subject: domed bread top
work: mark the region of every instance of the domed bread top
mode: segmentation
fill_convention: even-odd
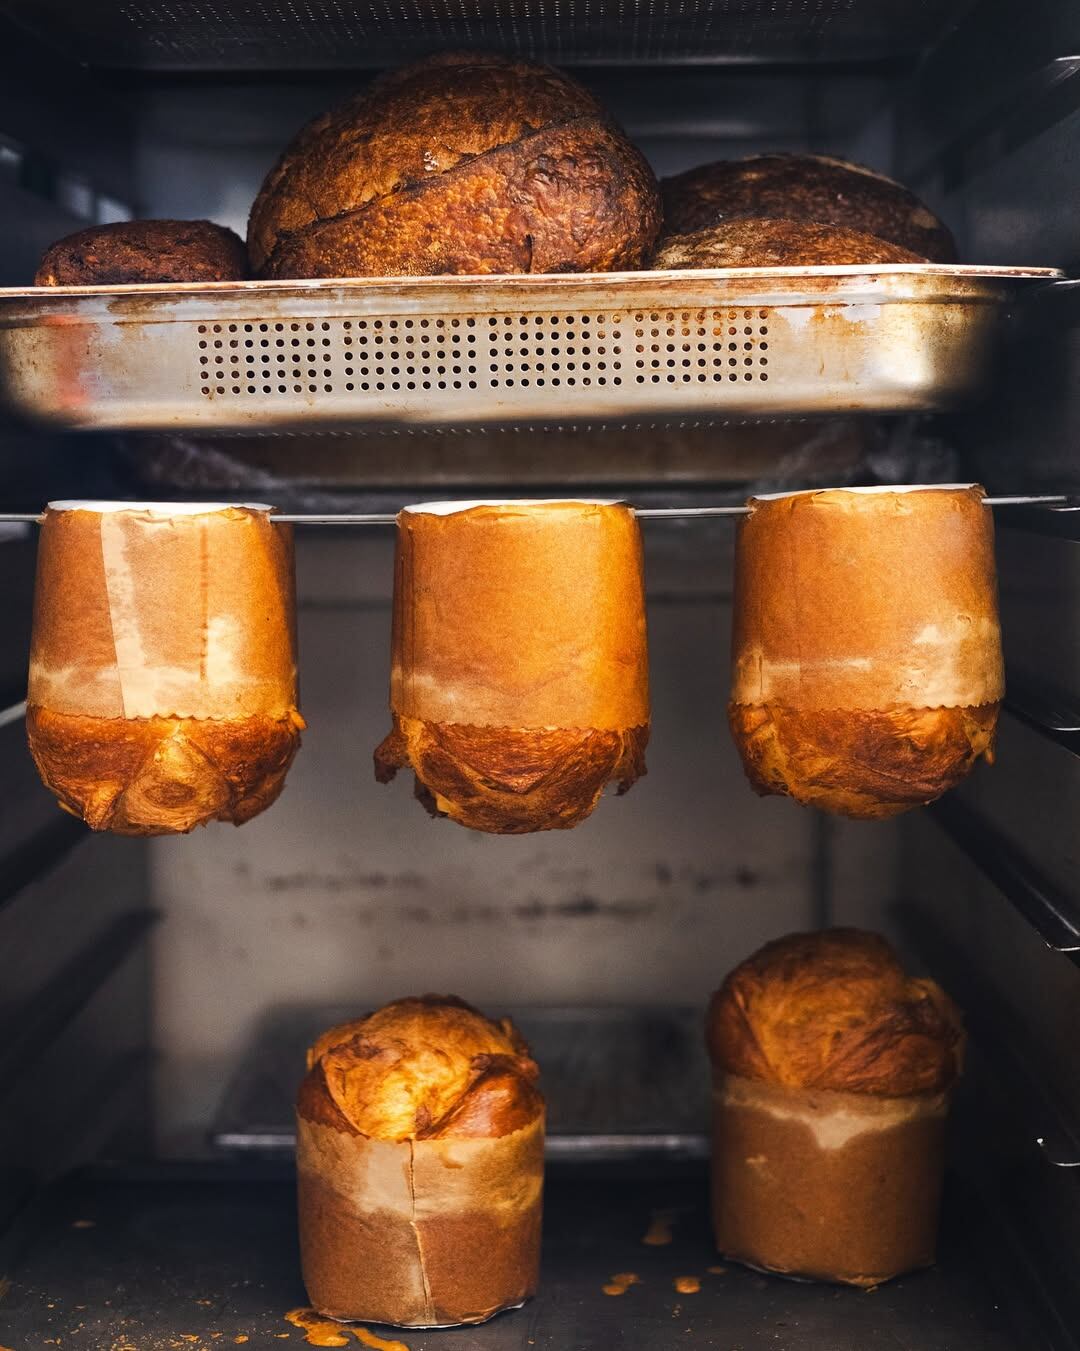
[[[769,154],[707,164],[667,179],[662,184],[666,233],[683,234],[705,229],[737,217],[778,217],[838,226],[871,234],[901,246],[926,259],[947,264],[956,260],[956,247],[948,228],[908,189],[885,176],[857,164],[825,156],[794,154]]]
[[[536,1085],[539,1071],[520,1035],[508,1019],[496,1023],[454,996],[428,996],[398,1000],[365,1017],[326,1031],[308,1052],[308,1074],[299,1092],[299,1114],[354,1134],[391,1141],[460,1137],[499,1138],[523,1127],[543,1112],[543,1102]]]
[[[269,277],[404,275],[603,270],[639,266],[655,244],[660,225],[659,188],[646,162],[581,85],[549,67],[491,54],[447,53],[389,72],[361,94],[304,127],[267,178],[250,212],[248,243],[255,271]]]
[[[823,265],[849,265],[919,263],[927,261],[921,255],[865,232],[840,226],[792,220],[748,217],[724,222],[692,233],[671,235],[662,240],[652,266],[659,270],[702,268],[795,267]]]
[[[978,485],[932,485],[911,488],[833,489],[754,498],[739,525],[736,548],[732,704],[831,710],[970,707],[999,702],[1004,692],[991,512]]]
[[[188,221],[163,219],[128,221],[90,227],[57,241],[45,252],[35,277],[35,286],[114,285],[144,283],[239,281],[248,275],[246,245],[233,231],[204,220]]]
[[[715,1066],[726,1073],[796,1089],[822,1089],[889,1097],[940,1093],[949,1087],[961,1071],[964,1037],[959,1010],[934,981],[907,977],[890,945],[880,935],[847,928],[791,935],[770,943],[733,970],[712,999],[707,1018],[707,1043]]]

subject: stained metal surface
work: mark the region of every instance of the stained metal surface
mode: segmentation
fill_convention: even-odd
[[[678,1158],[705,1157],[709,1072],[705,1054],[701,1011],[693,1008],[561,1007],[526,1006],[507,1010],[525,1036],[541,1066],[548,1109],[548,1157],[628,1158],[655,1155]],[[295,1141],[293,1102],[304,1071],[306,1050],[323,1030],[361,1015],[362,1008],[314,1006],[271,1010],[261,1022],[242,1057],[211,1131],[212,1141],[220,1150],[291,1154]]]
[[[8,405],[27,417],[66,428],[268,430],[339,428],[369,424],[444,425],[533,421],[927,410],[952,406],[976,394],[990,374],[1003,303],[1023,288],[1056,278],[1054,271],[909,265],[891,267],[703,270],[685,272],[263,283],[0,290],[0,378]]]
[[[628,6],[621,0],[595,0],[589,5],[560,6],[556,0],[428,0],[367,6],[342,5],[341,0],[221,0],[210,6],[195,0],[113,0],[74,7],[61,0],[6,0],[1,11],[52,44],[93,65],[161,70],[376,67],[447,47],[496,47],[564,62],[597,60],[607,63],[683,61],[905,60],[946,30],[972,0],[688,0],[662,0],[649,6]]]

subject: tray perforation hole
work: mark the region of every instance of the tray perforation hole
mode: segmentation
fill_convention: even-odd
[[[769,311],[728,308],[713,310],[644,310],[632,313],[521,313],[458,317],[382,316],[368,319],[231,322],[197,325],[198,386],[206,397],[318,396],[362,392],[545,388],[619,386],[632,376],[636,385],[730,383],[769,380]]]

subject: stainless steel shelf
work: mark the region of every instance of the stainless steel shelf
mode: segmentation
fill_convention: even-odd
[[[629,424],[667,418],[929,411],[952,407],[977,396],[991,377],[1006,303],[1062,275],[1053,269],[905,264],[852,267],[759,268],[606,274],[445,277],[18,289],[0,291],[0,375],[9,408],[30,420],[68,429],[266,433],[372,426],[419,427],[488,426],[594,420]]]
[[[1028,921],[1050,947],[1080,965],[1080,906],[1040,872],[1038,868],[993,825],[954,795],[942,799],[926,809],[930,816]]]

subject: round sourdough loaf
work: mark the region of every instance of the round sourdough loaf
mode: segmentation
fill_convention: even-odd
[[[365,92],[313,121],[299,133],[265,181],[250,213],[248,244],[254,269],[262,276],[280,278],[595,271],[637,268],[651,252],[660,228],[659,188],[647,163],[581,84],[550,68],[490,53],[447,53],[393,71],[376,80]]]
[[[421,1327],[476,1323],[523,1302],[537,1290],[543,1177],[544,1103],[537,1087],[538,1069],[510,1020],[495,1023],[453,996],[396,1000],[373,1014],[325,1032],[308,1053],[308,1072],[298,1096],[298,1204],[303,1278],[313,1308],[333,1317]]]
[[[919,263],[927,261],[918,254],[870,234],[845,227],[793,220],[749,217],[731,220],[688,234],[670,235],[663,239],[653,262],[655,269],[777,267]]]
[[[809,491],[753,499],[737,534],[733,623],[733,679],[728,720],[748,777],[759,794],[788,794],[800,802],[852,817],[883,818],[934,800],[966,776],[981,756],[992,761],[996,721],[1004,690],[991,513],[978,486],[933,486]]]
[[[268,507],[250,505],[99,502],[50,503],[41,527],[28,687],[27,725],[30,748],[42,778],[64,808],[95,829],[130,835],[180,834],[216,818],[241,824],[269,806],[280,794],[304,724],[297,708],[292,529],[270,523]]]
[[[737,217],[772,217],[815,222],[868,233],[908,249],[920,259],[946,263],[956,261],[956,247],[948,228],[909,190],[893,180],[857,164],[819,155],[769,154],[734,160],[705,164],[663,181],[664,229],[667,234],[683,234],[706,229]]]
[[[868,1287],[934,1260],[944,1157],[944,1130],[950,1089],[960,1071],[964,1038],[958,1010],[934,981],[908,978],[885,940],[874,934],[841,929],[790,936],[770,943],[734,970],[711,1000],[707,1021],[707,1041],[713,1065],[712,1209],[717,1245],[725,1255],[766,1270]]]
[[[505,834],[573,827],[588,816],[611,780],[624,792],[643,774],[649,715],[642,545],[633,510],[618,503],[587,501],[497,501],[422,505],[408,508],[398,517],[391,683],[392,731],[375,752],[376,775],[383,783],[408,764],[415,772],[417,795],[428,809],[474,829]]]
[[[135,220],[86,228],[56,242],[45,252],[35,277],[35,286],[114,285],[144,283],[242,281],[247,275],[247,256],[244,242],[231,230],[204,220]]]

